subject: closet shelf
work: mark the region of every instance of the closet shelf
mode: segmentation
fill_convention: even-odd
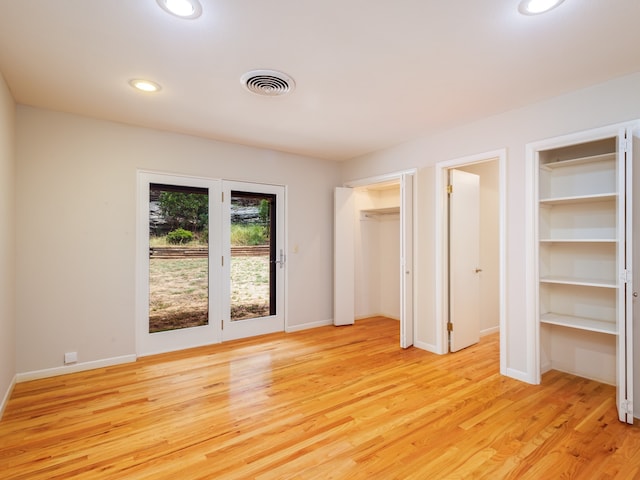
[[[559,276],[544,276],[539,279],[540,283],[546,283],[570,285],[604,288],[617,288],[615,281],[609,281],[601,279],[581,279],[573,277]]]
[[[368,216],[376,216],[397,215],[401,212],[399,206],[397,207],[380,208],[374,209],[365,209],[361,210],[361,213]]]
[[[616,156],[615,152],[601,154],[561,160],[550,161],[540,164],[540,168],[550,170],[558,168],[568,167],[586,164],[596,162],[600,162],[609,160],[614,161],[616,160]]]
[[[541,243],[547,244],[552,243],[616,243],[618,240],[611,238],[607,239],[591,238],[582,238],[578,239],[574,238],[546,238],[538,240]]]
[[[541,316],[540,321],[541,323],[561,326],[583,330],[608,334],[617,335],[615,322],[610,322],[588,318],[557,314],[553,313],[546,313]]]
[[[609,201],[615,201],[617,197],[617,193],[599,193],[595,194],[574,196],[547,198],[541,198],[539,201],[541,206],[550,205],[575,204],[582,203],[587,203]]]

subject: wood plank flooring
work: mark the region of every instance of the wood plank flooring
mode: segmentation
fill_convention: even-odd
[[[533,386],[498,375],[498,335],[483,338],[480,344],[452,355],[438,356],[416,349],[400,350],[396,321],[375,317],[348,327],[326,327],[289,334],[278,334],[140,359],[135,363],[17,384],[0,423],[0,478],[5,479],[236,479],[503,479],[618,479],[640,478],[640,427],[621,424],[616,417],[614,387],[556,372],[547,373],[541,386]]]

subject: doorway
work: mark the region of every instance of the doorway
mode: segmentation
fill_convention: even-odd
[[[136,349],[140,356],[190,348],[240,338],[285,330],[285,187],[146,172],[139,172],[138,179],[136,301]]]
[[[436,227],[437,231],[436,252],[436,318],[440,319],[436,326],[439,354],[464,348],[465,342],[474,343],[474,337],[500,332],[500,373],[506,373],[505,270],[505,220],[506,216],[505,193],[505,177],[506,151],[501,150],[440,163],[436,164]],[[450,269],[456,268],[457,257],[451,262],[451,244],[456,242],[464,248],[465,238],[468,233],[451,231],[452,220],[450,214],[457,215],[450,208],[450,196],[448,189],[452,172],[459,172],[462,176],[479,179],[478,258],[477,265],[469,265],[464,273],[473,281],[477,281],[478,296],[471,307],[467,302],[466,290],[470,284],[455,281],[456,273]],[[458,335],[466,338],[451,349],[450,342],[450,329],[455,330],[458,323]],[[456,321],[456,305],[463,305],[462,321]],[[468,314],[476,317],[466,324]],[[473,328],[475,332],[466,332],[465,328]]]
[[[223,227],[223,253],[222,268],[223,288],[222,341],[230,340],[280,331],[284,331],[284,311],[285,265],[284,218],[285,188],[281,186],[227,181],[223,181],[222,223]]]
[[[414,206],[414,171],[410,171],[348,183],[346,188],[336,188],[334,278],[334,324],[339,325],[353,324],[356,319],[381,315],[399,320],[400,346],[405,349],[414,344],[413,246],[414,242],[413,218]]]

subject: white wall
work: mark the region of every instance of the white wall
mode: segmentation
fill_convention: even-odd
[[[491,333],[497,330],[499,326],[499,182],[498,160],[489,161],[461,167],[457,169],[478,175],[480,179],[480,267],[483,271],[479,274],[480,278],[480,325],[481,333]]]
[[[525,283],[528,275],[525,269],[525,192],[526,188],[525,146],[528,142],[640,118],[640,72],[526,107],[488,118],[425,138],[418,139],[343,163],[342,180],[371,177],[410,168],[419,168],[417,217],[418,221],[417,255],[418,269],[416,280],[417,298],[417,345],[431,345],[435,337],[434,278],[435,265],[433,192],[435,163],[507,148],[507,185],[506,240],[507,244],[506,287],[507,350],[506,355],[507,373],[517,378],[532,380],[534,372],[530,361],[535,339],[527,337],[525,295]],[[640,371],[635,375],[640,382]]]
[[[136,169],[142,169],[236,180],[288,185],[288,247],[297,246],[297,252],[288,254],[288,328],[296,328],[332,322],[332,284],[333,186],[338,184],[338,165],[329,162],[199,138],[151,130],[23,106],[17,108],[16,175],[17,216],[15,229],[20,240],[17,249],[17,371],[21,373],[62,367],[64,351],[78,351],[79,364],[135,354],[134,319]]]
[[[2,75],[0,75],[0,233],[0,289],[0,417],[15,377],[16,367],[15,328],[16,323],[15,310],[15,237],[14,166],[15,114],[16,106]]]

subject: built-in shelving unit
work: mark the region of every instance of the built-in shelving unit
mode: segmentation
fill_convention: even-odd
[[[536,285],[541,371],[557,369],[620,386],[625,383],[627,363],[623,357],[627,355],[624,338],[626,331],[627,266],[625,253],[628,234],[625,211],[628,194],[625,181],[628,157],[619,147],[624,144],[617,133],[591,140],[585,136],[585,140],[537,150],[535,155],[537,183],[536,200],[537,237],[535,242],[537,265]],[[630,420],[623,408],[628,404],[619,402],[620,419]]]
[[[616,148],[615,139],[608,142],[596,142],[592,147],[597,153],[572,157],[572,150],[565,148],[540,152],[539,167],[539,259],[540,323],[555,325],[609,334],[617,334],[615,314],[616,304],[615,292],[603,292],[598,290],[615,290],[617,286],[616,274],[617,228],[617,210],[618,198]],[[599,153],[603,148],[611,151]]]

